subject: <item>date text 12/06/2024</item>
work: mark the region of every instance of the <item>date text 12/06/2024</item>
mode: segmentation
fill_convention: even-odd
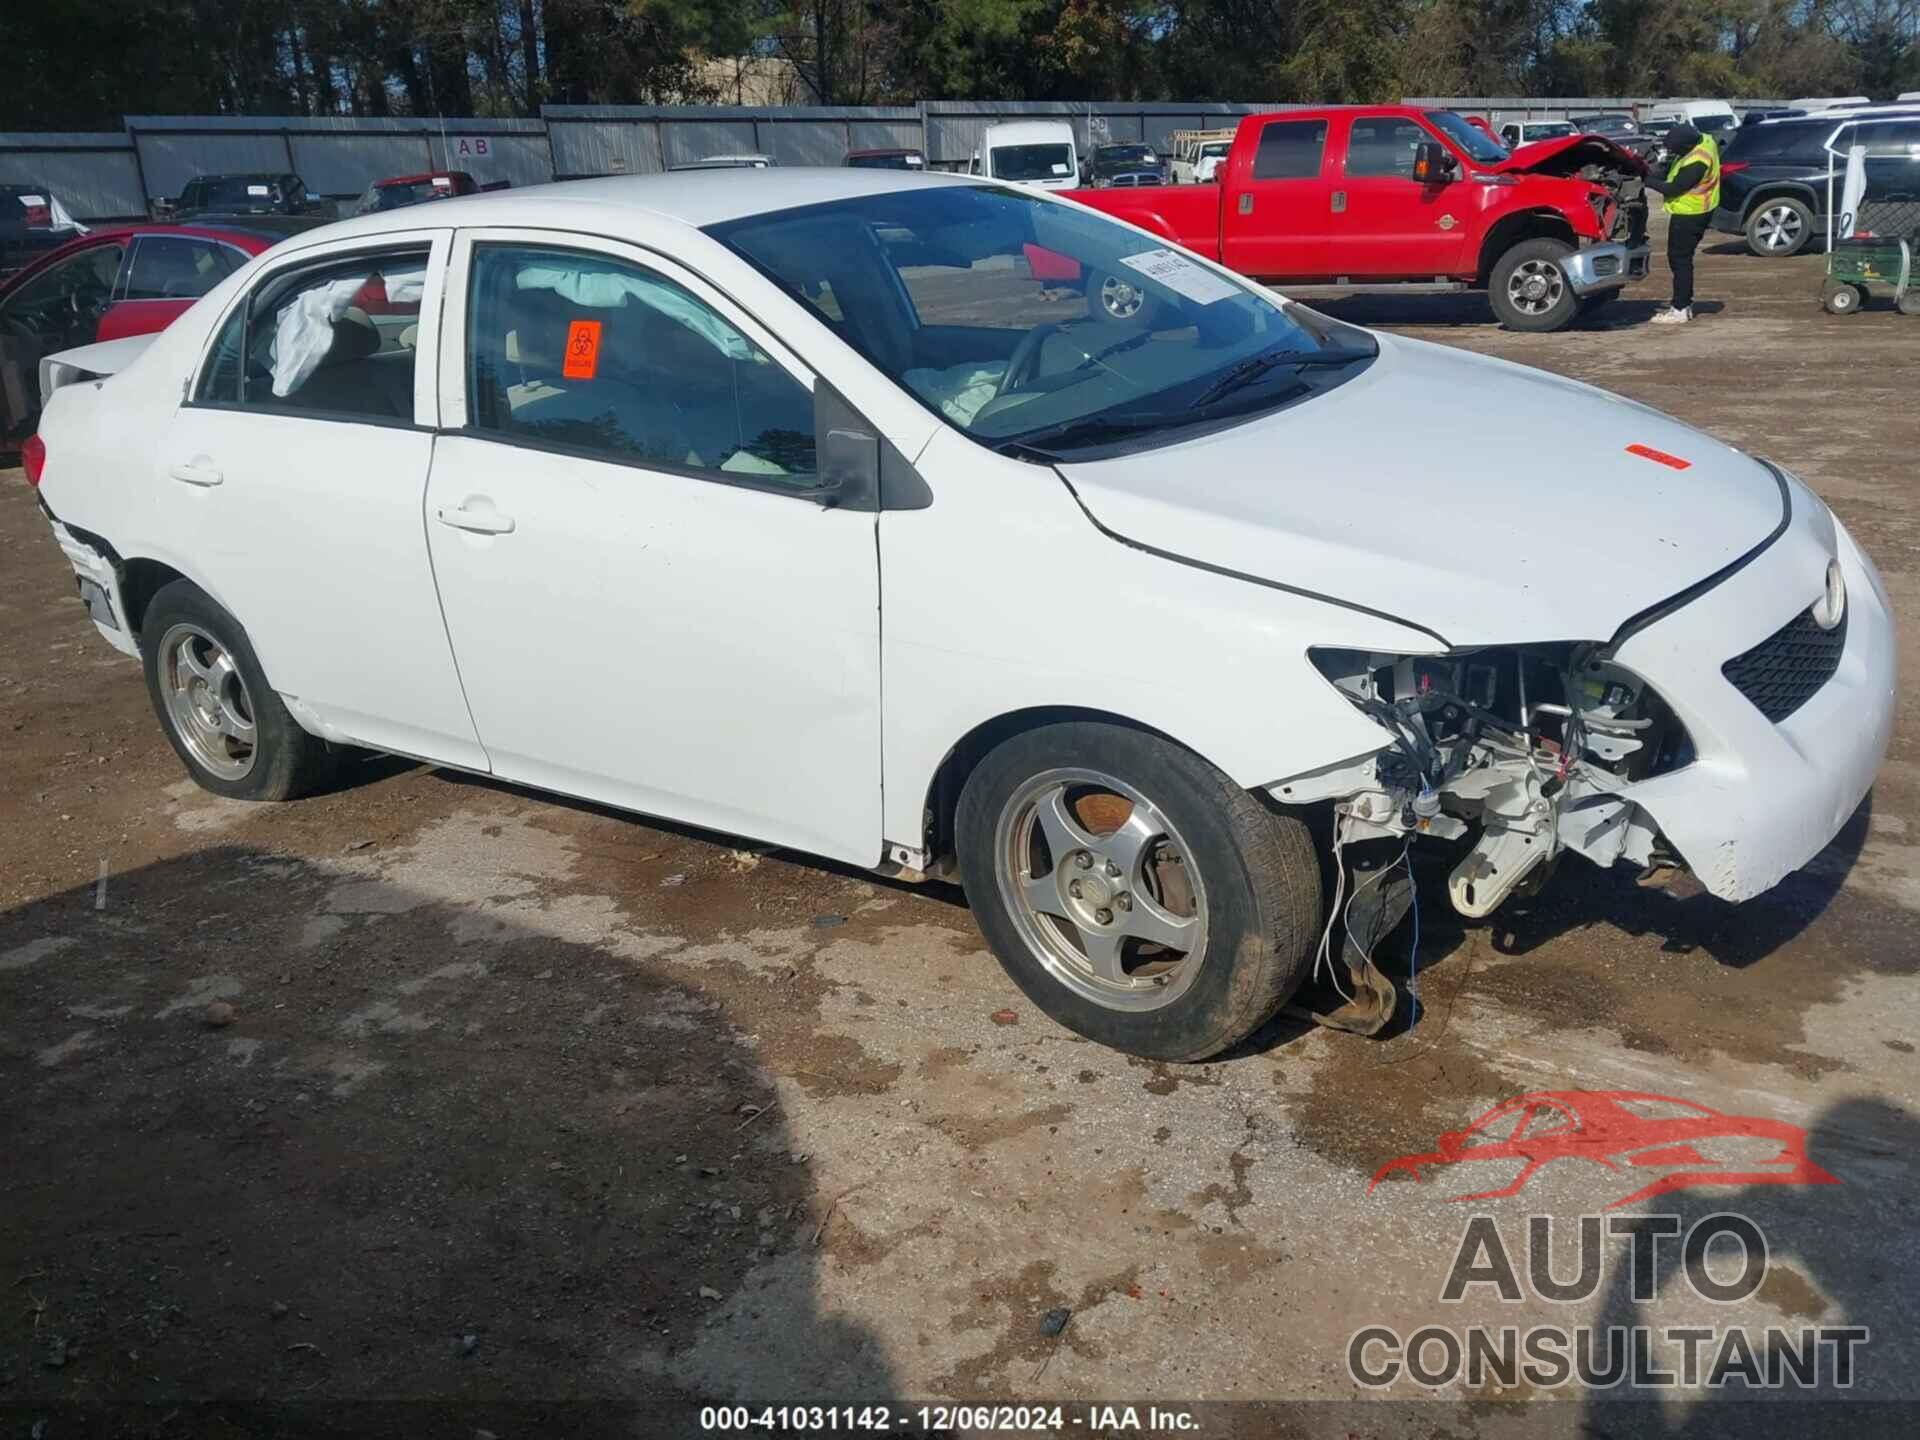
[[[703,1433],[806,1432],[831,1433],[944,1433],[955,1431],[974,1433],[1069,1433],[1076,1431],[1099,1434],[1130,1432],[1172,1434],[1197,1432],[1200,1423],[1192,1411],[1178,1407],[1089,1404],[1077,1406],[1045,1405],[978,1405],[708,1406],[700,1410],[699,1424]]]

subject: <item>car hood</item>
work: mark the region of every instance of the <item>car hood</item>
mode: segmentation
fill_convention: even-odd
[[[1641,157],[1605,136],[1577,134],[1555,137],[1522,145],[1512,152],[1506,160],[1489,167],[1497,173],[1569,175],[1586,164],[1609,164],[1643,174],[1647,167]]]
[[[1554,375],[1428,343],[1380,335],[1381,354],[1363,373],[1325,393],[1252,421],[1169,446],[1058,467],[1095,523],[1118,539],[1174,558],[1378,612],[1431,631],[1451,646],[1611,638],[1625,621],[1712,575],[1767,540],[1783,521],[1783,487],[1767,466],[1650,408]],[[1640,446],[1675,463],[1630,452]]]

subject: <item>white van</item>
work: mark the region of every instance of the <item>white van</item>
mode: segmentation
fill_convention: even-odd
[[[1642,128],[1657,133],[1683,121],[1704,134],[1723,142],[1739,126],[1739,120],[1731,105],[1722,100],[1690,100],[1686,101],[1663,101],[1654,105],[1641,120]]]
[[[1075,188],[1079,183],[1079,159],[1073,126],[1065,121],[1020,121],[987,126],[970,165],[968,173],[1047,190]]]

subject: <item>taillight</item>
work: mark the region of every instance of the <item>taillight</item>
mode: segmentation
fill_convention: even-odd
[[[1736,161],[1723,163],[1720,170],[1722,174],[1736,173],[1749,168],[1750,162],[1742,162]]]
[[[41,481],[46,459],[46,444],[36,432],[24,441],[21,448],[21,462],[30,485],[37,487]]]
[[[26,224],[31,228],[44,228],[51,225],[51,209],[49,205],[25,205],[25,212]]]

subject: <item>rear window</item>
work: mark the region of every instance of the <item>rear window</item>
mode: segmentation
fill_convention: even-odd
[[[1255,157],[1253,179],[1264,180],[1316,177],[1320,172],[1327,130],[1326,121],[1272,121],[1262,129]]]

